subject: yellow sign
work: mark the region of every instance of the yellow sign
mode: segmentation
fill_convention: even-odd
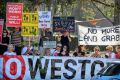
[[[38,35],[38,13],[23,13],[22,20],[22,36],[33,36]]]

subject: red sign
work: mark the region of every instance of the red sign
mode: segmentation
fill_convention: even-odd
[[[7,3],[6,11],[7,9],[6,16],[6,26],[9,27],[18,27],[22,26],[22,15],[23,7],[23,3]]]

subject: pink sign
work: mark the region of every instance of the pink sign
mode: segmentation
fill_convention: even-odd
[[[6,26],[9,27],[18,27],[22,26],[22,15],[23,7],[23,3],[7,3],[6,11],[7,9],[6,14]]]

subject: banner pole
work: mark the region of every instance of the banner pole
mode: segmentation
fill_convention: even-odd
[[[30,35],[29,37],[29,48],[30,46]]]

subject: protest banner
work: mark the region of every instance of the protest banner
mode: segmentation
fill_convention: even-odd
[[[108,27],[101,27],[99,28],[87,27],[79,25],[78,28],[78,37],[79,45],[120,45],[120,25],[116,26]]]
[[[7,10],[6,13],[6,26],[9,27],[21,27],[22,25],[22,15],[23,7],[23,3],[9,3],[11,2],[7,3],[6,10]]]
[[[51,11],[39,11],[38,15],[39,13],[39,28],[51,28]]]
[[[43,48],[52,48],[50,49],[55,48],[56,48],[56,41],[43,41]]]
[[[73,17],[53,17],[53,31],[56,32],[60,32],[64,31],[73,32],[75,31],[75,18]]]
[[[4,19],[0,19],[0,43],[2,43],[2,35],[4,22]]]
[[[7,56],[3,55],[5,56],[0,56],[0,79],[15,80],[42,80],[40,79],[49,80],[53,80],[51,79],[58,80],[69,80],[67,79],[74,80],[90,80],[92,76],[93,76],[97,73],[105,66],[107,62],[111,62],[115,61],[114,59],[110,59],[96,58],[92,58],[74,57],[45,57],[45,56],[41,58],[42,57],[36,56]]]
[[[22,36],[34,36],[38,35],[38,13],[23,13],[22,20],[22,33],[21,31]]]

